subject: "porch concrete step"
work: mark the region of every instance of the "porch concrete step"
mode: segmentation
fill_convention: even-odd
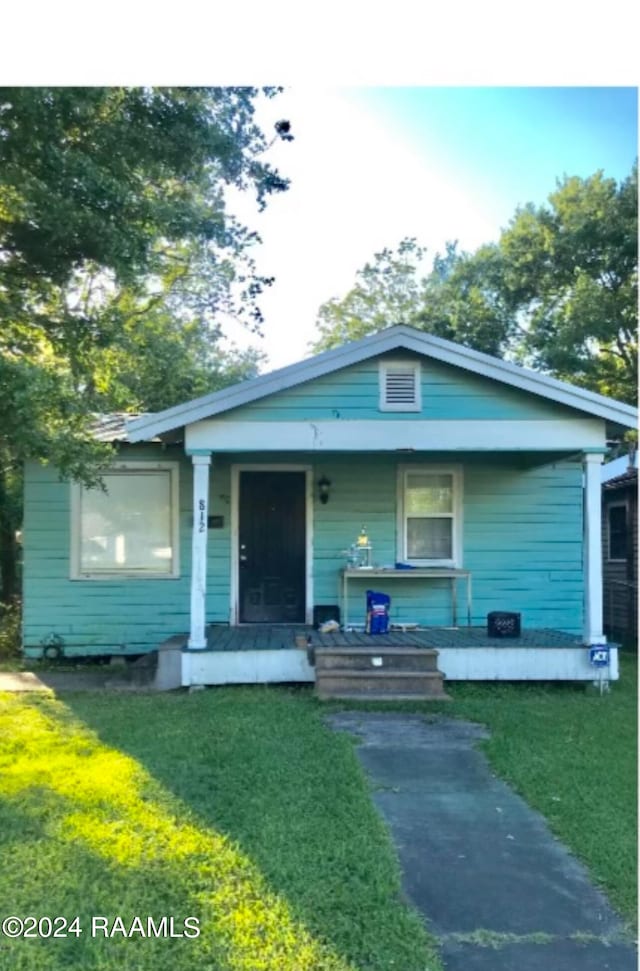
[[[438,672],[438,653],[437,649],[426,649],[411,647],[381,645],[369,647],[315,647],[315,662],[317,671],[334,670],[404,671],[408,672],[425,671]]]
[[[159,646],[157,654],[157,665],[153,687],[159,691],[170,691],[181,687],[182,681],[182,649],[186,642],[187,634],[180,634],[169,638]]]
[[[381,669],[364,670],[316,669],[316,694],[320,699],[337,698],[357,698],[375,700],[394,700],[403,698],[441,700],[449,699],[443,688],[443,674],[437,671],[393,671]]]

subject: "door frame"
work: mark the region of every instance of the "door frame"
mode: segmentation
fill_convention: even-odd
[[[305,473],[305,624],[310,625],[312,621],[314,600],[313,593],[313,467],[307,464],[277,463],[240,463],[231,465],[230,545],[230,595],[229,622],[231,626],[238,626],[240,613],[239,596],[239,499],[240,473],[246,471],[269,471],[282,472],[293,471]]]

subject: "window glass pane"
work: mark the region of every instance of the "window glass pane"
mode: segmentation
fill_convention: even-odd
[[[81,549],[80,554],[81,570],[85,572],[140,571],[167,574],[173,571],[173,559],[171,518],[171,479],[169,470],[155,470],[151,472],[127,472],[106,474],[104,480],[107,492],[96,489],[82,491],[81,520]]]
[[[627,553],[627,537],[626,506],[613,506],[608,509],[609,523],[609,558],[622,560],[626,559]]]
[[[406,502],[405,506],[407,515],[429,515],[453,512],[453,488],[452,475],[448,473],[435,474],[409,473],[407,477]]]
[[[453,554],[452,549],[452,530],[453,520],[449,518],[413,518],[409,517],[407,521],[407,554],[410,559],[451,559]]]

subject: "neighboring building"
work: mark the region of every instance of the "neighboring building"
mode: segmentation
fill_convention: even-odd
[[[604,629],[609,638],[626,646],[637,646],[638,630],[638,484],[637,451],[602,467],[602,514],[603,544]]]
[[[60,481],[55,469],[30,462],[25,471],[24,575],[24,643],[27,654],[38,655],[46,644],[56,644],[66,653],[141,653],[186,630],[190,635],[181,661],[183,684],[216,681],[211,665],[223,665],[226,680],[312,680],[314,675],[295,651],[281,650],[273,667],[248,660],[232,675],[235,633],[280,624],[312,624],[315,606],[340,605],[343,622],[363,623],[365,590],[371,585],[392,594],[391,620],[446,631],[457,627],[481,651],[476,667],[451,654],[444,669],[449,677],[592,678],[585,646],[603,642],[600,469],[607,442],[637,424],[637,411],[629,406],[407,327],[396,326],[351,344],[128,424],[105,423],[103,437],[120,443],[105,493]],[[482,641],[489,611],[521,612],[523,632],[539,631],[543,639],[491,645]],[[380,576],[362,571],[344,574],[350,548],[364,525],[372,548],[372,563],[387,570]],[[570,658],[552,653],[553,631],[571,646]],[[228,632],[226,643],[211,640],[222,624]],[[269,653],[262,633],[254,646]],[[508,650],[522,648],[516,664]]]

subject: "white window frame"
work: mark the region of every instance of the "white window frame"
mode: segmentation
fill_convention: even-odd
[[[463,470],[461,465],[409,464],[398,465],[397,492],[397,561],[423,567],[462,568],[463,559],[462,550],[463,522]],[[443,559],[426,559],[408,558],[407,527],[405,508],[406,481],[408,473],[419,474],[451,474],[453,487],[452,520],[452,558]]]
[[[81,517],[83,485],[76,482],[71,484],[71,521],[70,580],[106,581],[127,579],[154,580],[168,580],[180,578],[179,484],[180,464],[176,462],[159,462],[127,461],[113,463],[105,473],[121,473],[133,475],[137,472],[170,472],[172,567],[171,571],[162,573],[151,570],[131,570],[123,569],[83,571],[81,567]]]
[[[615,502],[609,503],[606,508],[606,526],[607,548],[607,562],[616,563],[627,563],[627,556],[621,558],[617,557],[615,558],[611,556],[611,528],[610,511],[614,508],[625,508],[625,519],[627,531],[629,528],[629,513],[627,501],[622,500]]]
[[[421,390],[421,365],[419,361],[410,360],[393,359],[379,362],[379,410],[387,412],[418,412],[422,411]],[[415,401],[411,403],[389,403],[386,399],[387,377],[388,372],[395,369],[412,370],[414,377]]]

